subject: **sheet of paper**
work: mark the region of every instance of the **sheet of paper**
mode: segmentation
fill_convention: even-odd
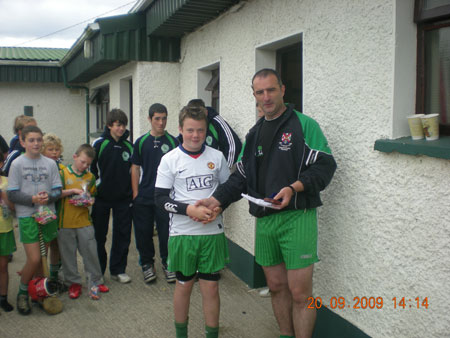
[[[267,202],[262,199],[255,198],[246,194],[243,194],[242,192],[241,196],[246,199],[253,203],[263,207],[266,207],[274,209],[279,209],[278,207],[269,202]]]

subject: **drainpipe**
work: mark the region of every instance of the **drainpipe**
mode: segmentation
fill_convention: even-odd
[[[66,70],[64,66],[62,68],[62,74],[65,87],[71,89],[84,89],[86,94],[86,100],[85,98],[86,106],[86,143],[90,143],[90,138],[89,134],[90,128],[90,120],[89,99],[89,88],[84,86],[74,85],[70,85],[67,83]]]

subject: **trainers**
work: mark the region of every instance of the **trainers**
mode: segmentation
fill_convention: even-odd
[[[122,274],[115,275],[111,275],[111,277],[112,279],[121,283],[128,283],[132,280],[131,279],[126,273],[122,273]]]
[[[29,298],[27,294],[18,294],[17,297],[17,302],[16,304],[18,312],[22,315],[26,315],[30,314],[31,310],[31,308],[29,302]]]
[[[99,291],[99,287],[94,285],[95,286],[92,286],[89,292],[89,297],[94,300],[99,300],[100,298]]]
[[[167,267],[163,267],[163,269],[167,283],[174,283],[176,280],[176,273],[168,270]]]
[[[156,278],[156,276],[153,264],[147,264],[142,266],[144,281],[145,283],[149,283],[155,280]]]
[[[109,292],[109,288],[105,285],[104,284],[100,284],[99,283],[98,288],[101,293],[105,293]]]
[[[75,299],[79,297],[80,296],[82,291],[82,287],[81,285],[77,283],[73,283],[69,288],[69,296],[71,299]]]

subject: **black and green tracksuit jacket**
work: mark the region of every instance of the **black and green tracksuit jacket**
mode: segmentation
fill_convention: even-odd
[[[277,210],[258,206],[251,202],[249,210],[254,217],[261,217],[286,210],[305,209],[315,208],[321,205],[320,193],[330,182],[337,167],[326,139],[317,122],[311,118],[294,110],[292,106],[288,106],[286,111],[282,115],[280,124],[271,145],[265,185],[265,191],[278,193],[281,189],[299,180],[304,184],[304,191],[296,193],[291,199],[289,205],[282,210]],[[257,158],[258,154],[257,143],[260,130],[264,119],[260,119],[247,135],[245,142],[237,163],[237,169],[224,184],[220,185],[213,195],[224,207],[241,198],[240,194],[245,193],[257,198],[265,198],[257,190],[258,185],[257,178]]]

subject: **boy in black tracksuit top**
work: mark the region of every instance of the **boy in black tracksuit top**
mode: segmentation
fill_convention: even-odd
[[[205,103],[200,99],[194,99],[188,102],[188,107],[202,107],[207,110],[208,126],[205,144],[222,152],[230,169],[237,160],[242,148],[242,144],[239,138],[232,128],[228,124],[217,112],[213,107],[205,107]],[[183,141],[181,133],[178,137],[181,145]]]
[[[131,228],[132,218],[130,205],[132,196],[130,169],[131,165],[132,145],[127,139],[130,133],[125,129],[129,119],[121,109],[113,109],[107,116],[107,125],[101,137],[93,142],[93,146],[96,151],[96,156],[91,165],[91,171],[97,179],[97,189],[98,193],[92,211],[92,215],[99,259],[103,275],[107,264],[107,255],[105,246],[108,229],[110,210],[113,209],[113,233],[109,268],[112,279],[116,280],[122,283],[126,283],[131,281],[130,277],[125,273],[127,262],[127,258],[131,236]]]

